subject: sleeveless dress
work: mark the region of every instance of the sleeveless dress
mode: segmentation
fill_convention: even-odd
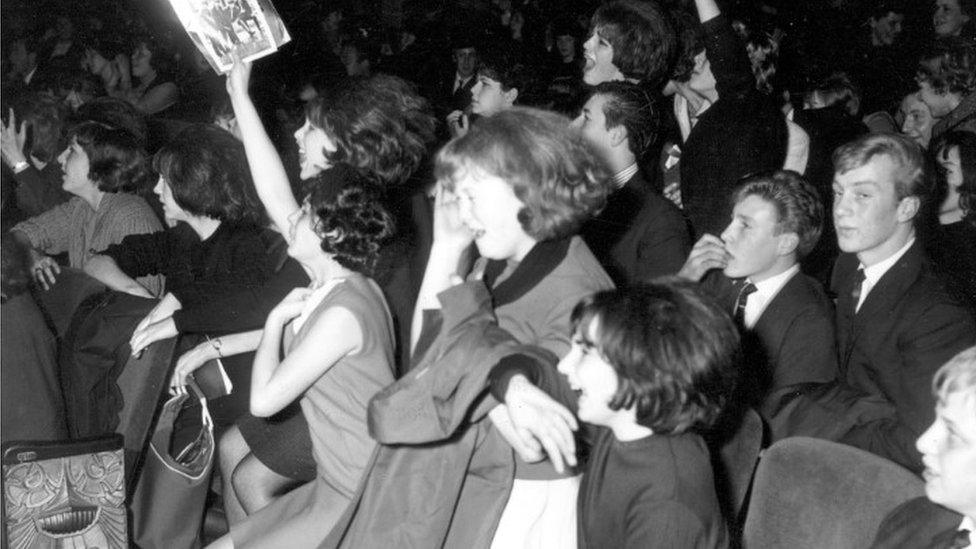
[[[305,312],[289,326],[284,337],[286,353],[298,345],[325,310],[337,306],[347,308],[359,322],[363,340],[360,352],[343,357],[314,383],[301,398],[300,405],[308,423],[317,469],[316,479],[291,491],[230,529],[235,547],[287,548],[316,547],[324,540],[346,508],[355,492],[375,445],[369,435],[366,422],[368,402],[376,392],[393,382],[394,340],[392,320],[380,289],[373,281],[356,273],[325,289],[317,305],[314,293]]]

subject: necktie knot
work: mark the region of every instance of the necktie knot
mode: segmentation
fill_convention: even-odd
[[[740,327],[745,327],[745,310],[749,295],[755,292],[757,289],[755,285],[749,282],[745,282],[739,291],[736,301],[734,313],[734,319]]]

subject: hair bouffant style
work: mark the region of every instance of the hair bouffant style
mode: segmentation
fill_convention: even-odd
[[[605,100],[603,108],[607,129],[623,125],[627,131],[629,147],[632,153],[640,159],[657,139],[660,123],[652,98],[645,88],[639,85],[626,82],[604,82],[594,87],[593,94],[603,96]]]
[[[916,79],[920,82],[928,82],[937,93],[951,93],[965,96],[976,91],[976,46],[971,41],[960,38],[946,38],[935,42],[933,46],[923,56],[918,68]]]
[[[443,147],[436,158],[435,175],[437,180],[452,190],[457,178],[472,168],[506,181],[525,207],[517,214],[523,230],[538,242],[565,237],[575,233],[581,224],[604,207],[610,186],[609,174],[577,130],[571,128],[569,119],[561,115],[527,107],[515,107],[490,117],[479,118],[466,135],[456,138]]]
[[[613,410],[635,407],[637,422],[659,434],[677,434],[693,429],[704,430],[713,424],[729,401],[735,386],[735,367],[740,334],[729,316],[720,306],[701,292],[694,283],[666,277],[644,286],[600,292],[581,301],[571,315],[572,328],[583,343],[596,349],[615,371],[619,380],[617,390],[608,407]]]
[[[487,48],[481,57],[478,71],[479,75],[498,81],[503,91],[514,89],[518,90],[519,97],[530,94],[529,85],[531,76],[529,67],[524,63],[510,45],[503,43],[499,43]]]
[[[67,142],[76,141],[88,157],[89,165],[88,179],[96,183],[99,190],[106,192],[132,192],[142,189],[149,181],[149,172],[144,152],[134,135],[126,130],[107,126],[97,122],[84,122],[70,129],[67,136]]]
[[[777,216],[776,234],[795,233],[799,240],[796,250],[797,260],[802,259],[813,249],[820,237],[823,228],[824,206],[817,190],[796,172],[785,170],[776,170],[746,177],[741,182],[732,195],[732,203],[736,204],[749,196],[756,196],[770,203],[776,208]]]
[[[175,201],[182,209],[193,215],[211,217],[220,221],[265,224],[264,211],[253,185],[243,145],[228,132],[209,124],[195,124],[180,132],[157,152],[153,160],[153,167],[170,187]]]
[[[332,255],[339,264],[356,272],[371,274],[376,264],[381,247],[394,233],[394,221],[379,200],[379,189],[362,173],[348,166],[338,165],[317,175],[307,200],[310,210],[316,214],[312,226],[321,239],[321,249]]]
[[[312,125],[326,132],[335,142],[337,149],[334,153],[325,152],[327,159],[334,165],[345,164],[358,169],[382,185],[400,185],[408,180],[426,156],[428,146],[434,141],[436,121],[426,100],[418,94],[414,86],[397,77],[386,75],[376,75],[365,78],[350,78],[325,101],[320,99],[309,104],[305,112]]]
[[[650,85],[663,84],[669,77],[677,49],[677,41],[670,15],[655,1],[627,0],[617,0],[600,6],[593,15],[591,25],[594,32],[608,41],[613,48],[613,64],[627,78],[635,79]]]

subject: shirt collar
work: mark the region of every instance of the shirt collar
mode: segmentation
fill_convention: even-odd
[[[755,295],[762,297],[766,301],[772,298],[800,269],[798,264],[795,264],[791,267],[783,272],[758,282],[749,281],[756,287]]]
[[[863,263],[859,264],[859,268],[863,269],[866,283],[872,288],[880,279],[908,250],[915,243],[915,238],[911,237],[903,247],[889,257],[870,266],[864,266]],[[862,294],[867,293],[862,291]]]
[[[613,178],[617,189],[624,187],[629,180],[638,172],[638,164],[635,162],[614,175]]]

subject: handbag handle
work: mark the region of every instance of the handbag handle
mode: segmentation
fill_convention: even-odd
[[[213,429],[213,421],[209,409],[207,400],[202,390],[192,376],[187,377],[187,385],[195,398],[199,401],[201,408],[201,420],[204,426],[206,426],[211,432]]]

